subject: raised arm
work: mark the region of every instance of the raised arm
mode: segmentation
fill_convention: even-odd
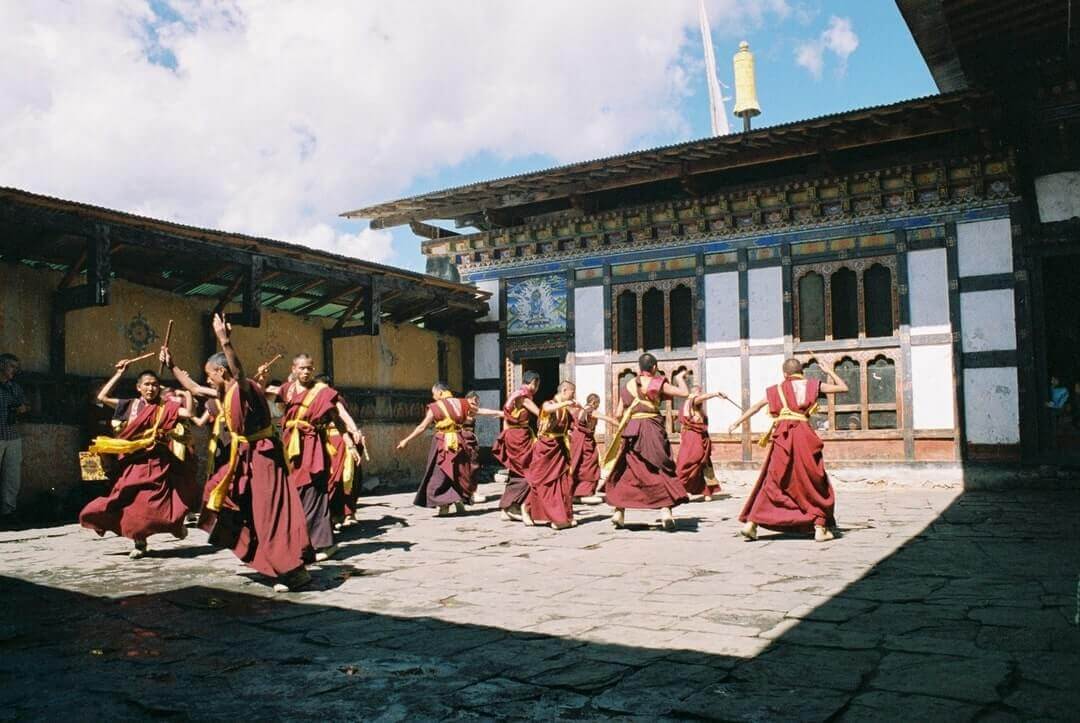
[[[168,367],[175,378],[185,390],[196,396],[206,398],[217,398],[217,391],[213,388],[200,385],[192,378],[188,372],[176,366],[175,362],[168,347],[163,346],[159,354],[160,361]]]
[[[186,390],[179,390],[174,393],[183,401],[178,417],[185,419],[195,419],[194,408],[194,399],[192,393]]]
[[[664,382],[661,390],[662,394],[672,397],[688,397],[690,393],[686,385],[685,379],[686,371],[681,371],[674,377],[672,382]]]
[[[733,433],[739,427],[769,404],[767,399],[763,399],[745,410],[743,414],[729,426],[728,432]]]
[[[130,362],[125,359],[116,362],[114,375],[102,386],[97,396],[98,401],[107,406],[114,409],[118,406],[119,400],[110,396],[113,389],[126,370]]]
[[[550,400],[543,403],[543,410],[549,413],[557,411],[563,408],[578,406],[577,402],[574,400],[570,400],[559,402],[555,402],[554,400]]]
[[[819,388],[820,393],[830,394],[835,393],[845,393],[849,391],[848,385],[837,375],[832,367],[823,368],[824,373],[829,377],[829,382],[823,382]]]
[[[430,408],[423,419],[411,433],[397,444],[397,449],[401,450],[405,449],[409,442],[424,432],[427,427],[432,424],[434,420],[434,416]]]
[[[249,387],[249,381],[244,374],[244,370],[237,353],[231,342],[231,326],[222,314],[214,314],[212,324],[215,335],[226,357],[231,374],[240,386],[241,391],[247,391]]]
[[[203,413],[201,415],[192,417],[191,420],[192,423],[199,427],[204,427],[209,423],[211,419],[211,415],[208,409],[204,409]]]
[[[473,408],[473,413],[475,416],[496,417],[501,419],[506,417],[501,410],[496,410],[479,407]]]

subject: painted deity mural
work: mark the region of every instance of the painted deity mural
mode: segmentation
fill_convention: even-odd
[[[566,277],[560,273],[508,280],[506,289],[507,307],[507,334],[514,335],[566,332],[567,314],[567,286]]]

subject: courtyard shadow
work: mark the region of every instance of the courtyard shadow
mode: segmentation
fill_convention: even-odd
[[[1074,494],[1058,498],[1054,517],[1043,518],[1046,497],[970,493],[961,497],[936,520],[850,585],[836,591],[818,570],[802,569],[742,602],[741,611],[722,605],[699,616],[703,626],[747,626],[757,611],[784,609],[784,595],[809,595],[817,604],[787,610],[780,623],[756,637],[687,636],[684,643],[618,644],[605,639],[604,625],[633,626],[633,620],[612,620],[597,612],[598,629],[570,637],[352,609],[318,602],[317,594],[269,597],[196,586],[112,600],[105,580],[99,597],[0,577],[0,595],[6,611],[0,630],[0,716],[21,719],[363,719],[404,720],[461,719],[704,719],[761,721],[784,720],[962,720],[1073,719],[1080,703],[1075,675],[1080,666],[1080,636],[1075,623],[1079,505]],[[318,589],[333,589],[364,570],[343,564],[317,574]],[[864,544],[851,534],[822,548],[822,555],[845,555],[845,545]],[[333,595],[356,595],[360,606],[372,596],[361,584],[337,589]],[[805,543],[775,539],[762,545],[762,555]]]

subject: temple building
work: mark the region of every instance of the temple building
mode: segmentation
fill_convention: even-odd
[[[1080,448],[1066,411],[1050,408],[1051,376],[1071,390],[1080,378],[1080,317],[1070,296],[1072,272],[1080,265],[1080,95],[1077,88],[1077,31],[1066,23],[1068,2],[898,0],[900,8],[942,94],[657,148],[424,194],[345,213],[380,228],[410,224],[429,260],[429,271],[473,284],[491,295],[491,309],[465,341],[465,379],[494,407],[528,370],[540,371],[549,395],[560,377],[576,381],[579,397],[595,391],[608,409],[642,350],[654,351],[667,374],[686,368],[707,391],[720,390],[743,407],[762,397],[788,355],[804,359],[812,376],[829,364],[851,388],[824,403],[815,419],[831,461],[853,465],[953,467],[980,461],[1048,461]],[[732,468],[755,466],[763,451],[754,443],[770,422],[763,414],[731,435],[727,428],[739,410],[720,399],[708,406],[715,459]],[[676,441],[676,410],[668,408],[668,430]],[[490,445],[495,426],[480,430]],[[433,224],[452,219],[456,231]]]

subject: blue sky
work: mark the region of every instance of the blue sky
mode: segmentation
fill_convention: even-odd
[[[0,184],[192,225],[269,237],[355,257],[423,270],[420,242],[406,227],[382,232],[338,216],[345,211],[409,195],[702,137],[711,132],[696,0],[546,0],[541,4],[498,0],[386,0],[379,2],[337,0],[97,0],[91,3],[0,3],[0,65],[19,71],[0,75]],[[732,86],[731,58],[743,38],[756,54],[761,127],[935,93],[934,85],[892,0],[707,0],[720,80]]]
[[[759,100],[764,113],[753,120],[756,128],[938,93],[934,82],[895,4],[889,0],[825,0],[801,4],[801,13],[746,33],[733,35],[712,21],[712,31],[720,82],[733,86],[731,57],[742,38],[748,41],[755,55]],[[444,166],[436,172],[417,177],[398,198],[494,178],[549,168],[562,163],[549,155],[530,153],[524,146],[519,154],[509,158],[483,151],[457,164]],[[796,48],[823,30],[831,16],[849,19],[860,44],[843,65],[827,52],[821,79],[817,79],[793,61]],[[627,151],[710,136],[708,97],[703,66],[691,75],[690,93],[679,109],[689,124],[688,134],[651,136],[642,144],[628,146]],[[423,271],[424,258],[419,249],[421,240],[406,227],[393,229],[395,255],[391,263]],[[687,36],[686,53],[701,56],[701,39],[696,30]],[[730,117],[732,130],[741,129],[741,119]],[[733,101],[726,104],[730,115]],[[585,156],[576,160],[587,160],[595,156]]]

